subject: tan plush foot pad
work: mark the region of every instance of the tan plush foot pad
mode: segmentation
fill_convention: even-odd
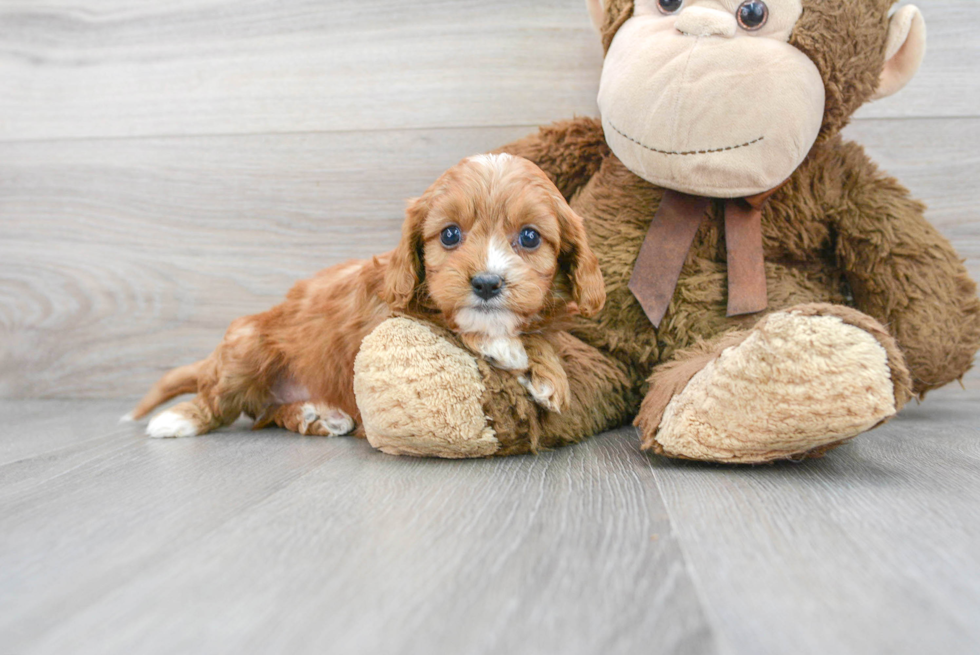
[[[852,438],[896,414],[895,392],[885,348],[870,332],[844,322],[840,317],[785,312],[770,315],[738,345],[725,350],[692,378],[685,388],[667,406],[655,438],[664,454],[693,459],[737,463],[760,463],[800,455]]]
[[[355,362],[354,388],[366,435],[372,446],[388,454],[453,458],[483,457],[493,455],[501,446],[488,425],[481,403],[484,386],[473,355],[442,339],[423,324],[406,318],[388,319],[365,338]]]

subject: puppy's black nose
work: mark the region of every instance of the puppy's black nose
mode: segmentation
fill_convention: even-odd
[[[488,300],[499,295],[504,285],[503,280],[500,275],[483,273],[476,276],[471,279],[471,284],[475,294],[483,300]]]

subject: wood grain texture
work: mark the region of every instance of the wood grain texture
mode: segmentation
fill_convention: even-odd
[[[582,1],[556,0],[476,2],[472,0],[426,0],[409,3],[380,0],[357,1],[277,0],[187,2],[152,5],[92,0],[70,3],[31,0],[5,3],[0,14],[0,89],[0,139],[37,139],[153,135],[232,134],[536,124],[583,112],[593,115],[602,51]]]
[[[939,391],[927,404],[906,410],[899,418],[819,461],[744,469],[690,465],[660,460],[650,461],[712,624],[723,626],[724,642],[736,653],[952,653],[968,655],[980,649],[980,392]]]
[[[6,0],[0,12],[0,140],[170,135],[236,134],[538,124],[578,114],[594,115],[602,51],[581,0],[491,1],[456,0],[327,2],[312,0],[216,0],[144,5],[120,0]],[[929,54],[921,73],[902,94],[862,109],[862,117],[977,116],[980,94],[973,81],[980,66],[980,42],[975,37],[980,11],[975,0],[918,0],[929,24]]]
[[[147,440],[132,425],[110,430],[86,429],[58,448],[39,447],[36,453],[0,465],[0,639],[4,652],[29,653],[515,653],[718,653],[645,457],[638,452],[632,430],[595,439],[587,445],[532,457],[461,462],[388,457],[356,439],[302,438],[279,431],[224,431],[196,440]],[[3,440],[31,441],[52,428],[43,413],[65,411],[63,401],[28,401],[29,411],[15,405],[22,418],[4,426]],[[70,412],[85,422],[110,424],[123,407],[117,402],[88,403]],[[13,407],[9,401],[0,403],[0,414]]]
[[[254,433],[238,427],[186,440],[147,440],[135,425],[113,426],[122,402],[1,401],[0,455],[0,644],[15,653],[324,652],[421,653],[786,653],[915,653],[971,654],[980,646],[980,439],[980,392],[945,390],[887,425],[818,461],[751,468],[683,464],[639,454],[634,430],[627,429],[541,456],[462,462],[391,458],[354,439],[302,438],[273,429]]]
[[[928,37],[927,54],[919,72],[906,88],[894,96],[866,105],[857,114],[857,118],[960,117],[980,115],[980,88],[977,84],[976,72],[980,67],[980,41],[975,37],[980,23],[980,4],[972,0],[916,0],[902,4],[913,4],[921,9],[927,25]]]

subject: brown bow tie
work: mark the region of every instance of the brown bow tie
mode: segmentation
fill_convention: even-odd
[[[672,299],[682,268],[711,199],[667,190],[652,222],[637,259],[629,286],[653,325],[658,328]],[[725,224],[729,286],[728,317],[760,312],[768,306],[761,227],[762,208],[777,189],[746,198],[725,201]]]

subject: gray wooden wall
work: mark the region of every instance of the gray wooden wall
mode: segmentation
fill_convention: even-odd
[[[294,281],[332,263],[385,250],[396,242],[404,199],[422,191],[440,171],[469,154],[498,146],[554,119],[593,114],[602,53],[581,0],[361,0],[172,0],[161,4],[119,0],[0,0],[0,397],[113,397],[140,394],[163,370],[208,354],[232,318],[274,305]],[[930,27],[930,51],[920,76],[899,96],[865,108],[848,132],[931,206],[930,217],[959,248],[975,278],[980,277],[980,3],[975,0],[918,0]]]

